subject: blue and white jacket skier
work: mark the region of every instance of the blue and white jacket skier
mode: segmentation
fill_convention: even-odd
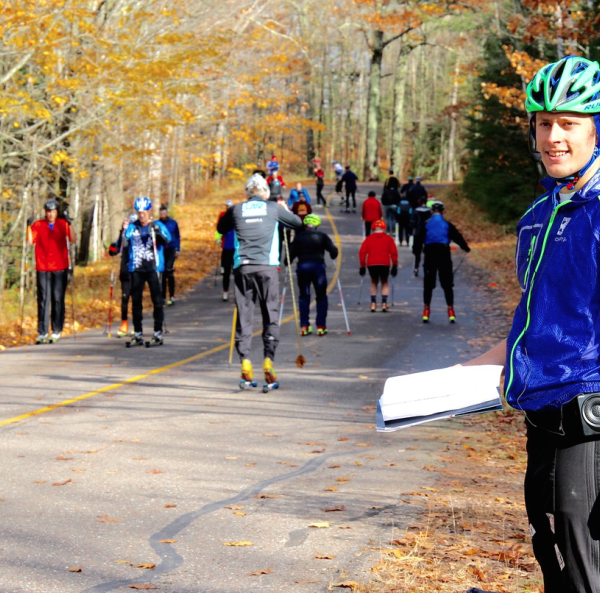
[[[128,269],[130,273],[135,272],[164,272],[164,257],[163,253],[164,247],[171,240],[171,236],[166,226],[161,221],[151,221],[147,226],[142,226],[139,220],[135,222],[130,223],[125,232],[125,239],[129,247],[129,256]],[[156,248],[157,262],[155,262],[155,249],[152,239],[152,230],[153,224],[156,243]]]
[[[517,227],[516,270],[522,293],[507,341],[507,354],[505,392],[507,401],[511,406],[528,411],[557,409],[579,394],[600,391],[600,171],[585,186],[561,204],[554,179],[547,179],[542,183],[550,190],[536,200],[521,219]]]

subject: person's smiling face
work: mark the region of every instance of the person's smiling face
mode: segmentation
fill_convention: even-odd
[[[537,147],[542,156],[542,161],[549,175],[554,178],[562,178],[570,176],[576,173],[587,164],[593,153],[596,142],[596,129],[593,116],[571,112],[538,112],[535,116],[535,130]]]

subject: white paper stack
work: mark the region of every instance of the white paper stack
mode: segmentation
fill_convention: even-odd
[[[437,419],[502,409],[499,384],[503,367],[499,365],[458,366],[407,375],[392,377],[386,380],[383,394],[379,400],[377,408],[377,431],[388,432]]]

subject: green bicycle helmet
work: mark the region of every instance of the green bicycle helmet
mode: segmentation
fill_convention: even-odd
[[[567,111],[580,113],[593,114],[600,112],[600,67],[598,63],[579,56],[568,56],[556,62],[541,68],[527,86],[525,106],[528,113],[543,111],[557,112]]]
[[[310,225],[316,228],[317,227],[321,224],[321,220],[319,216],[315,214],[308,214],[304,219],[303,221],[304,225]]]

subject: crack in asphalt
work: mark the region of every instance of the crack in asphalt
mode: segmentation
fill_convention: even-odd
[[[355,450],[336,453],[331,453],[313,458],[297,470],[273,477],[246,488],[233,497],[207,504],[197,510],[185,514],[176,519],[159,531],[150,536],[148,542],[161,561],[152,572],[151,576],[110,582],[96,585],[81,591],[81,593],[107,593],[116,589],[136,584],[151,583],[160,577],[180,567],[184,562],[184,558],[176,552],[172,544],[160,543],[160,540],[171,539],[200,518],[221,509],[225,506],[234,504],[245,500],[260,493],[266,488],[274,484],[296,478],[315,471],[324,463],[331,458],[347,455],[356,454]]]

